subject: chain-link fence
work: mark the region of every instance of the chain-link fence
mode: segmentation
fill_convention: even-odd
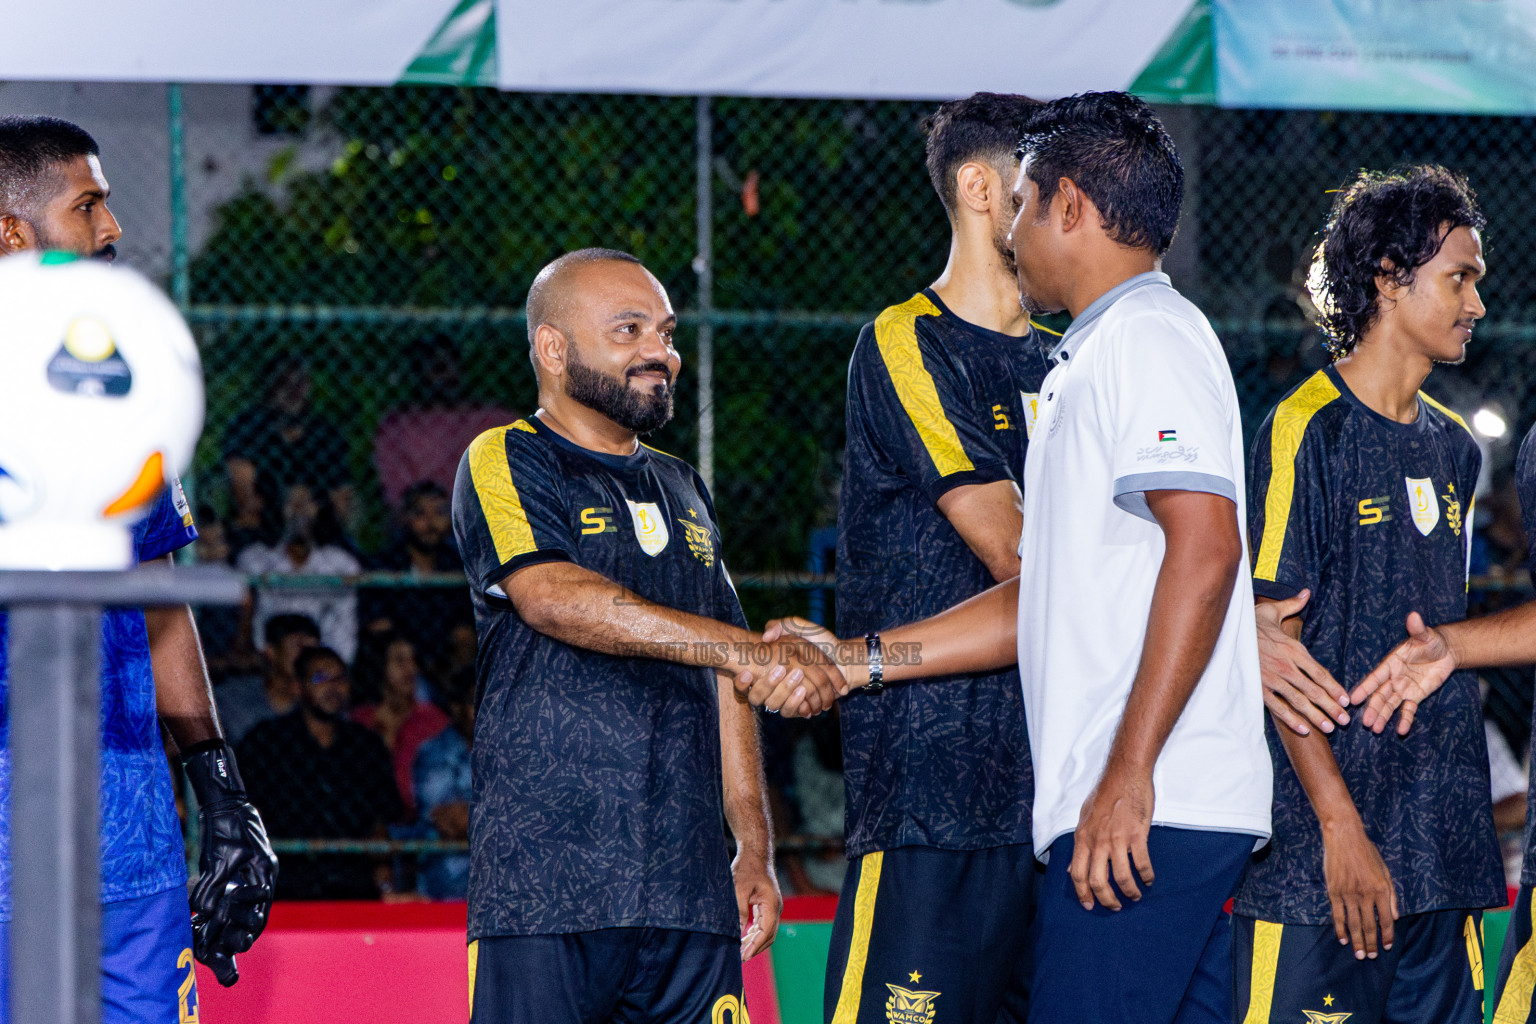
[[[192,475],[212,558],[231,558],[251,572],[363,577],[364,589],[304,591],[271,578],[258,601],[255,631],[233,617],[205,631],[215,663],[230,680],[261,672],[262,615],[305,610],[349,658],[385,626],[411,635],[423,674],[442,686],[468,663],[461,585],[442,547],[441,496],[461,446],[482,427],[530,412],[536,399],[521,308],[534,272],[568,249],[601,244],[635,252],[663,282],[680,314],[684,372],[675,419],[652,442],[699,464],[714,488],[728,559],[753,622],[790,612],[825,617],[843,434],[845,368],[860,324],[930,282],[946,260],[948,228],[923,170],[920,125],[932,104],[514,94],[455,88],[319,89],[259,87],[242,92],[260,165],[208,203],[210,167],[231,145],[227,125],[196,113],[210,98],[170,90],[170,281],[198,333],[208,379],[208,424]],[[1463,366],[1437,370],[1428,389],[1464,415],[1485,407],[1507,422],[1508,434],[1488,440],[1489,485],[1480,504],[1479,567],[1495,577],[1478,599],[1491,604],[1525,554],[1508,478],[1516,444],[1536,414],[1528,351],[1536,332],[1536,238],[1523,215],[1527,173],[1536,156],[1536,120],[1176,108],[1166,113],[1191,175],[1184,225],[1168,264],[1177,284],[1208,312],[1227,346],[1251,436],[1272,404],[1325,358],[1302,301],[1304,265],[1334,190],[1359,168],[1432,160],[1469,173],[1489,215],[1488,315]],[[1496,678],[1489,708],[1519,751],[1528,731],[1529,680]],[[836,775],[836,743],[812,731],[779,737],[778,762]],[[299,564],[285,554],[285,539],[305,530],[315,550],[335,553]],[[433,846],[444,834],[428,830],[403,834]],[[378,686],[360,678],[359,698],[378,698]]]

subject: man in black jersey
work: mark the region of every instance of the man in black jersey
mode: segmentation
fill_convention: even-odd
[[[1485,271],[1479,232],[1485,222],[1464,179],[1429,165],[1387,174],[1364,172],[1337,196],[1308,281],[1335,363],[1305,381],[1275,408],[1255,439],[1249,501],[1256,601],[1283,601],[1310,589],[1311,601],[1283,624],[1335,678],[1361,678],[1399,640],[1405,614],[1419,608],[1435,621],[1463,618],[1472,497],[1480,463],[1478,447],[1459,417],[1418,390],[1436,362],[1458,362],[1484,309],[1475,287]],[[1407,736],[1382,736],[1370,714],[1331,732],[1300,735],[1271,721],[1267,736],[1276,773],[1272,843],[1252,864],[1236,898],[1237,1018],[1249,1023],[1333,1020],[1472,1024],[1482,1019],[1481,909],[1503,903],[1502,869],[1492,814],[1477,680],[1464,672],[1418,709],[1418,728]]]
[[[1406,620],[1410,636],[1356,689],[1356,698],[1371,697],[1361,717],[1379,732],[1384,729],[1394,712],[1400,708],[1398,731],[1407,734],[1420,704],[1460,669],[1536,664],[1536,601],[1489,616],[1427,628],[1423,617],[1416,611]],[[1533,909],[1533,892],[1536,882],[1536,787],[1528,792],[1523,861],[1518,894],[1501,955],[1493,1000],[1494,1020],[1500,1024],[1527,1024],[1536,1020],[1536,913]],[[1536,541],[1536,430],[1534,426],[1522,443],[1516,462],[1516,479],[1527,538]],[[1533,549],[1532,566],[1536,569],[1536,553]]]
[[[563,256],[541,271],[528,296],[529,333],[541,407],[534,415],[477,437],[461,460],[455,487],[453,525],[471,582],[480,642],[470,838],[469,914],[471,1019],[478,1024],[743,1021],[741,962],[772,942],[780,909],[754,713],[733,690],[732,677],[772,661],[774,678],[789,680],[804,711],[829,705],[838,673],[811,644],[791,638],[768,646],[748,630],[720,553],[720,535],[709,493],[692,467],[637,440],[668,421],[680,361],[671,341],[677,320],[661,284],[627,253],[591,248]],[[722,816],[738,841],[735,862],[728,857]]]
[[[927,123],[927,170],[950,219],[949,263],[932,286],[885,311],[862,331],[849,368],[846,457],[839,512],[837,633],[856,637],[928,617],[1018,575],[1022,502],[1019,481],[1046,361],[1041,340],[1021,305],[1008,229],[1016,212],[1012,192],[1022,125],[1034,101],[1021,96],[982,93],[942,105]],[[835,919],[825,992],[825,1019],[834,1024],[884,1024],[892,997],[977,1022],[1024,1020],[1029,970],[1025,936],[1033,912],[1032,775],[1018,671],[1012,666],[999,671],[939,677],[921,685],[857,691],[840,702],[850,866]]]

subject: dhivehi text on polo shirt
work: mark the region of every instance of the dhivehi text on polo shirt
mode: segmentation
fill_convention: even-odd
[[[1302,611],[1301,640],[1313,656],[1346,686],[1362,678],[1405,637],[1405,616],[1418,610],[1430,624],[1464,619],[1473,496],[1481,462],[1478,445],[1459,417],[1421,395],[1413,423],[1389,420],[1359,401],[1333,366],[1317,372],[1280,402],[1255,437],[1249,519],[1255,540],[1254,591],[1263,598],[1285,599],[1308,587],[1312,595]],[[1434,695],[1422,702],[1407,737],[1390,727],[1378,735],[1354,720],[1328,734],[1328,742],[1351,797],[1397,888],[1399,914],[1502,905],[1506,898],[1501,857],[1492,815],[1488,758],[1476,672],[1455,672]],[[1321,827],[1272,721],[1265,726],[1275,773],[1274,830],[1271,845],[1250,867],[1236,899],[1239,913],[1274,922],[1321,926],[1334,920],[1324,876]]]
[[[570,645],[539,632],[522,620],[499,586],[511,572],[540,562],[569,561],[621,584],[648,601],[742,626],[746,624],[720,555],[720,536],[707,488],[688,463],[642,445],[634,455],[618,456],[584,450],[532,417],[477,437],[460,462],[453,504],[455,532],[470,580],[480,642],[477,670],[479,704],[471,762],[474,799],[471,815],[468,937],[566,933],[616,927],[658,927],[738,936],[739,928],[723,820],[718,694],[715,671],[644,656],[618,657]]]
[[[1237,399],[1226,357],[1203,315],[1171,287],[1165,274],[1149,272],[1124,282],[1082,311],[1052,355],[1058,363],[1044,382],[1026,462],[1018,628],[1019,662],[1036,777],[1034,836],[1038,851],[1076,827],[1083,803],[1101,776],[1139,664],[1165,541],[1148,507],[1145,492],[1159,490],[1203,491],[1229,499],[1239,532],[1246,533],[1242,441]],[[1214,651],[1154,767],[1154,824],[1268,836],[1270,826],[1271,768],[1265,745],[1251,580],[1240,570]]]

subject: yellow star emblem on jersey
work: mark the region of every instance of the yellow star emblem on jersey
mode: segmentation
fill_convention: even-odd
[[[687,510],[690,517],[697,518],[697,514],[694,508],[690,507]]]
[[[1333,1005],[1334,999],[1330,994],[1325,994],[1324,1000],[1323,1000],[1325,1007],[1330,1007]]]
[[[913,971],[908,974],[909,981],[915,984],[920,982],[922,977],[920,973],[916,971]]]

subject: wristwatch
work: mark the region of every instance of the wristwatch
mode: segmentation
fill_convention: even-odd
[[[876,632],[866,635],[868,677],[868,681],[862,689],[865,693],[876,694],[884,690],[885,686],[883,678],[883,648],[880,634]]]

